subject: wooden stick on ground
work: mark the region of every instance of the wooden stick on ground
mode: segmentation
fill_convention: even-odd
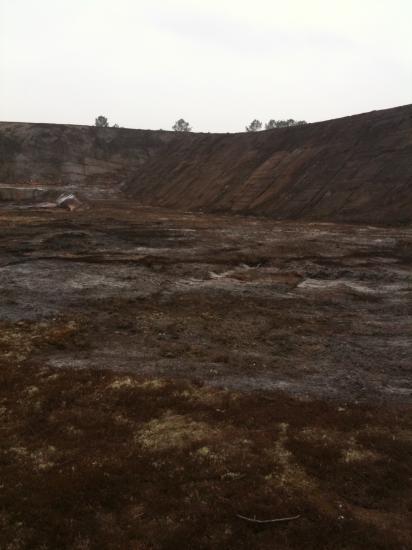
[[[253,518],[251,518],[238,514],[235,516],[246,521],[254,523],[263,524],[273,523],[284,522],[288,521],[295,520],[301,517],[300,515],[293,516],[289,517],[278,518],[265,520],[260,520]]]

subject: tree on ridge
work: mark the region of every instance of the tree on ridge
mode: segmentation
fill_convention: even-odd
[[[100,115],[95,119],[95,126],[98,127],[108,127],[109,125],[108,119],[104,116]]]
[[[257,119],[255,119],[245,128],[247,132],[255,132],[261,130],[262,126],[262,122]]]
[[[267,130],[277,128],[290,127],[295,126],[299,126],[307,124],[307,122],[303,120],[293,120],[295,119],[280,120],[270,119],[265,125],[265,129]]]
[[[189,123],[184,120],[182,117],[181,119],[177,120],[173,126],[172,125],[172,129],[176,132],[190,132],[192,129],[189,124]]]

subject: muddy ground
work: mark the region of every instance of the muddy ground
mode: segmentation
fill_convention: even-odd
[[[0,548],[148,549],[201,548],[346,548],[410,548],[412,544],[411,476],[412,472],[412,390],[411,367],[412,331],[412,227],[385,228],[327,224],[274,222],[269,220],[176,212],[140,206],[131,202],[97,201],[84,211],[69,212],[7,205],[0,210],[0,413],[1,417]],[[257,524],[238,517],[242,515],[262,520],[293,516],[298,518],[278,523]]]

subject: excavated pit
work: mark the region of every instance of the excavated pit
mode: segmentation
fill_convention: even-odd
[[[0,124],[1,179],[0,208],[0,547],[10,549],[163,548],[367,549],[409,548],[412,544],[410,497],[412,470],[412,258],[410,130],[411,106],[257,136],[176,135],[172,133],[44,125]],[[72,212],[39,204],[64,190],[82,193],[89,207]],[[300,516],[282,523],[256,524],[238,516],[261,520]],[[310,195],[321,190],[319,200],[303,203],[302,185]],[[306,162],[292,167],[288,160],[300,156],[304,146]],[[346,197],[350,180],[352,192],[344,209],[335,197]],[[316,169],[314,147],[326,161]],[[271,178],[282,183],[282,194],[271,188]],[[266,186],[264,210],[258,197]]]

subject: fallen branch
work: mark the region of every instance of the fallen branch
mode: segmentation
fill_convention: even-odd
[[[235,516],[246,521],[254,523],[263,524],[274,523],[290,521],[295,520],[300,518],[302,516],[298,515],[289,517],[278,518],[265,520],[260,520],[253,518],[251,518],[238,514]]]

